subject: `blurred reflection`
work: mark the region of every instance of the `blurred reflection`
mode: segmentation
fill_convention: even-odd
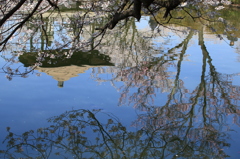
[[[110,62],[110,57],[106,55],[102,54],[97,50],[93,50],[89,52],[85,52],[79,51],[72,52],[72,56],[71,57],[67,57],[67,52],[69,52],[69,50],[56,51],[54,50],[41,50],[44,51],[44,55],[41,60],[41,67],[43,68],[54,67],[69,66],[73,65],[80,66],[88,65],[99,66],[110,66],[114,65]],[[19,56],[19,61],[24,64],[24,67],[28,67],[34,65],[38,61],[36,52],[28,52],[30,53],[25,53]]]
[[[131,128],[126,127],[121,123],[117,117],[112,114],[95,110],[92,111],[83,109],[69,111],[57,116],[52,117],[48,121],[52,123],[50,127],[36,129],[36,131],[32,130],[25,132],[21,135],[14,134],[9,127],[7,128],[8,134],[3,142],[7,144],[6,150],[1,150],[2,158],[17,158],[21,157],[34,158],[53,158],[57,156],[63,158],[122,158],[163,158],[224,158],[228,156],[223,150],[231,145],[226,140],[230,138],[227,127],[230,126],[223,120],[214,121],[214,117],[209,116],[205,114],[204,120],[195,120],[196,113],[192,108],[180,109],[176,105],[174,110],[166,107],[158,108],[151,108],[148,112],[138,115],[137,119],[132,126],[136,126],[136,130],[132,132]],[[219,115],[224,115],[220,113]]]
[[[222,105],[218,102],[222,101],[230,109],[236,108],[238,106],[239,86],[233,85],[231,80],[234,76],[238,76],[238,73],[232,74],[223,74],[218,72],[212,62],[212,59],[205,45],[203,35],[203,29],[198,31],[198,43],[202,53],[202,63],[200,79],[200,83],[194,88],[190,88],[194,91],[188,90],[185,86],[184,79],[180,79],[182,63],[186,55],[186,51],[190,40],[195,32],[191,29],[185,39],[171,49],[169,49],[167,53],[159,57],[155,57],[145,61],[138,62],[136,66],[132,67],[127,67],[113,71],[115,73],[111,79],[106,80],[102,80],[96,71],[92,76],[96,81],[103,82],[110,81],[113,85],[117,81],[121,81],[125,83],[122,87],[117,88],[121,93],[121,97],[119,101],[119,105],[125,105],[132,104],[140,110],[146,110],[153,105],[156,106],[154,101],[157,97],[157,95],[162,96],[162,94],[160,93],[169,92],[167,99],[166,106],[173,104],[193,105],[194,106],[202,102],[203,106],[207,106],[212,107],[213,104]],[[173,67],[176,72],[168,70]]]
[[[41,61],[41,66],[36,67],[35,70],[46,73],[46,74],[51,76],[56,80],[58,81],[58,85],[60,88],[63,87],[64,81],[66,81],[70,79],[70,78],[77,77],[79,73],[83,73],[89,69],[93,67],[107,66],[111,66],[113,65],[110,61],[110,57],[99,53],[99,51],[95,50],[90,51],[92,52],[83,52],[79,51],[77,52],[73,52],[72,56],[68,59],[64,52],[68,52],[70,50],[64,50],[60,52],[55,52],[54,54],[52,50],[47,50],[46,52],[45,50],[45,55]],[[24,64],[25,68],[33,65],[38,62],[37,61],[37,53],[32,52],[34,53],[23,53],[25,54],[19,56],[19,61]],[[47,52],[51,52],[51,54],[49,53]]]
[[[41,59],[41,64],[35,68],[54,77],[58,82],[58,87],[63,87],[65,81],[92,67],[98,67],[97,69],[93,68],[92,78],[100,82],[110,81],[120,92],[119,105],[132,104],[139,113],[135,121],[130,121],[137,131],[123,125],[116,116],[96,110],[92,111],[83,109],[70,111],[48,119],[53,124],[46,128],[40,128],[36,131],[30,130],[18,136],[7,127],[8,134],[4,142],[8,148],[1,151],[3,158],[52,158],[53,156],[81,158],[166,158],[224,158],[231,154],[225,154],[225,149],[231,146],[229,140],[230,122],[240,126],[239,119],[240,112],[239,105],[240,87],[232,84],[231,78],[240,74],[222,74],[216,70],[204,41],[202,25],[194,26],[190,29],[176,27],[180,32],[182,40],[176,44],[171,41],[171,45],[167,45],[167,38],[161,44],[153,42],[158,36],[162,36],[159,30],[162,29],[150,19],[151,33],[144,30],[139,31],[134,20],[131,20],[119,30],[114,30],[108,33],[97,43],[99,51],[83,52],[70,50],[54,51],[49,49],[45,50],[41,44],[41,51],[45,52],[39,56],[35,52],[21,54],[18,59],[27,67],[34,65]],[[186,88],[184,80],[180,78],[183,60],[187,56],[186,51],[194,35],[198,36],[198,43],[202,53],[200,82],[190,90]],[[42,39],[43,44],[52,45],[54,32]],[[107,80],[97,77],[102,73],[108,72],[113,74],[112,78]],[[153,101],[160,97],[167,92],[166,101],[159,103]],[[5,72],[11,77],[15,73],[20,73],[8,67]],[[81,29],[70,32],[80,39]],[[227,38],[236,43],[238,35],[232,35]],[[124,85],[119,88],[113,83],[122,81]],[[46,27],[48,32],[53,31],[49,25],[53,24],[49,22]],[[72,18],[71,23],[77,25],[76,18]],[[105,69],[98,66],[113,66]],[[93,27],[85,30],[94,31]],[[35,50],[32,42],[31,49]],[[32,69],[24,74],[31,73]],[[90,49],[96,49],[92,45]]]
[[[79,74],[80,74],[84,73],[91,68],[95,67],[99,67],[100,66],[89,65],[85,65],[81,66],[71,65],[71,66],[53,67],[38,67],[34,69],[37,70],[40,72],[46,73],[47,75],[52,76],[52,78],[58,81],[58,87],[62,88],[64,84],[64,82],[70,79],[71,78],[79,76]]]

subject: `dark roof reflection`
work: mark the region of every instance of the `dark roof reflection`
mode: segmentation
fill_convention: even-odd
[[[113,65],[110,61],[110,57],[106,55],[102,54],[100,54],[98,50],[92,50],[91,52],[87,52],[77,51],[72,53],[74,54],[70,57],[72,58],[67,58],[67,56],[63,53],[68,51],[70,50],[63,50],[58,52],[50,50],[44,52],[54,55],[54,57],[52,56],[44,57],[44,60],[40,62],[42,63],[41,67],[55,67],[68,66],[75,65],[77,66],[90,65],[97,66],[95,65],[102,66],[113,66]],[[34,65],[37,61],[37,52],[29,52],[25,53],[19,57],[19,61],[24,64],[24,67],[28,67]]]

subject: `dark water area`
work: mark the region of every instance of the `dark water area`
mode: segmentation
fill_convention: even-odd
[[[0,62],[2,70],[0,76],[0,117],[0,142],[0,158],[87,158],[138,158],[190,158],[231,158],[235,159],[240,158],[240,127],[240,109],[239,105],[240,83],[240,45],[238,31],[227,34],[219,29],[219,34],[212,33],[209,28],[195,24],[190,25],[188,21],[181,23],[190,26],[188,28],[175,24],[155,29],[155,25],[151,18],[147,16],[142,18],[140,22],[131,21],[120,30],[114,29],[105,35],[100,45],[89,52],[76,50],[72,51],[67,47],[61,50],[53,50],[58,43],[63,43],[74,35],[74,29],[69,29],[67,19],[64,24],[66,28],[60,31],[58,19],[54,16],[46,18],[48,26],[48,37],[34,42],[34,38],[28,40],[23,53],[19,54],[18,46],[12,44],[5,53],[1,55]],[[39,58],[39,48],[44,54],[42,64],[33,69],[29,66],[36,64]],[[85,29],[89,32],[93,31],[93,26],[89,25]],[[237,15],[234,11],[232,23],[235,24]],[[16,69],[20,70],[13,76],[9,73]],[[66,11],[63,15],[70,16],[74,13]],[[84,34],[82,38],[86,38],[89,34]],[[41,37],[41,31],[36,35]],[[228,13],[222,14],[231,17]],[[28,73],[21,74],[20,71]],[[67,56],[71,53],[71,57]]]

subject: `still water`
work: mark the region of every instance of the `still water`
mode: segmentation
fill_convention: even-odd
[[[1,158],[16,158],[20,157],[31,158],[126,158],[224,158],[229,157],[234,159],[240,158],[239,118],[240,112],[239,106],[240,76],[239,39],[235,37],[234,45],[230,47],[230,41],[225,34],[222,39],[211,33],[205,28],[183,32],[180,26],[170,26],[174,29],[161,28],[152,31],[149,25],[150,18],[146,17],[139,22],[131,23],[127,31],[108,33],[101,45],[91,52],[77,52],[69,59],[63,61],[59,58],[51,58],[28,74],[26,78],[20,77],[13,77],[12,81],[5,78],[5,73],[0,74],[1,87],[0,106],[0,140],[5,142],[1,145]],[[20,55],[17,59],[21,62],[15,63],[13,67],[19,67],[23,68],[29,66],[35,62],[35,52]],[[1,67],[5,68],[8,64],[4,58],[12,56],[3,54],[0,59]],[[58,40],[60,35],[53,33],[51,41]]]

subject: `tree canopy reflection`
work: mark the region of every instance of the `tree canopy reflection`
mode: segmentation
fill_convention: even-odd
[[[228,125],[225,120],[219,120],[215,121],[215,116],[206,114],[204,121],[194,119],[195,114],[192,109],[188,114],[185,110],[175,106],[175,109],[168,109],[152,107],[148,112],[138,115],[137,120],[131,124],[136,127],[135,131],[121,123],[117,117],[110,113],[99,110],[87,110],[83,109],[68,111],[58,116],[57,115],[47,120],[52,123],[49,127],[36,129],[36,131],[32,130],[25,132],[21,135],[15,134],[7,127],[8,134],[4,142],[7,144],[7,149],[1,151],[3,157],[8,158],[26,157],[29,158],[53,158],[55,155],[62,158],[90,158],[179,158],[224,158],[228,156],[223,150],[231,146],[227,141],[229,134]]]
[[[234,74],[223,74],[217,71],[217,70],[212,62],[211,56],[204,42],[203,33],[203,29],[197,31],[199,48],[202,50],[202,62],[200,82],[193,91],[188,90],[184,85],[184,80],[180,79],[182,63],[185,57],[189,42],[195,33],[194,29],[189,32],[183,41],[178,44],[159,57],[149,57],[148,60],[136,62],[134,66],[130,67],[120,67],[112,71],[112,78],[106,80],[101,78],[99,73],[96,71],[92,74],[92,78],[100,82],[110,82],[113,84],[118,81],[122,81],[124,85],[118,89],[121,93],[121,97],[119,103],[121,105],[132,103],[136,108],[143,109],[146,107],[154,105],[154,99],[158,93],[156,92],[169,92],[167,105],[174,103],[192,105],[190,104],[196,105],[200,99],[204,99],[204,105],[210,105],[213,103],[219,104],[220,101],[229,105],[229,109],[233,106],[237,107],[237,104],[230,104],[233,103],[238,103],[239,87],[232,85],[231,78],[239,75],[238,73]],[[172,72],[167,69],[173,68],[177,72]]]
[[[51,158],[55,156],[81,158],[213,158],[224,158],[228,157],[224,150],[231,145],[226,139],[230,138],[229,117],[233,119],[233,123],[239,126],[239,87],[232,84],[230,78],[240,74],[221,74],[213,64],[211,56],[205,44],[203,26],[214,32],[220,39],[224,34],[231,35],[229,40],[239,35],[232,35],[233,28],[229,27],[225,20],[211,12],[206,13],[204,9],[210,9],[220,5],[210,5],[211,1],[189,3],[188,7],[179,7],[171,8],[165,4],[160,4],[164,1],[151,1],[149,6],[145,0],[139,5],[136,0],[132,1],[125,0],[120,3],[116,1],[108,7],[94,1],[87,3],[81,3],[81,8],[69,16],[59,12],[57,16],[50,17],[56,12],[48,8],[57,8],[56,4],[49,0],[42,1],[34,1],[33,6],[37,7],[41,2],[45,2],[41,9],[47,9],[53,13],[38,10],[31,20],[26,22],[30,14],[23,14],[19,22],[12,20],[17,23],[7,28],[11,21],[0,21],[3,30],[0,44],[3,51],[10,54],[10,58],[4,57],[8,63],[3,69],[10,81],[15,74],[25,77],[37,67],[51,66],[52,67],[72,64],[71,57],[78,61],[80,57],[76,53],[86,53],[90,50],[96,50],[96,56],[100,56],[103,64],[110,65],[114,64],[114,67],[104,68],[94,68],[91,75],[94,80],[101,82],[111,82],[121,93],[119,105],[133,105],[139,113],[135,121],[131,121],[135,131],[121,123],[115,115],[97,110],[92,111],[83,109],[70,111],[49,119],[51,126],[28,131],[19,136],[7,128],[8,134],[4,142],[8,148],[1,151],[3,157],[8,158],[24,157],[31,158]],[[180,78],[182,71],[182,64],[189,44],[194,35],[198,35],[198,43],[202,53],[202,57],[200,81],[192,90],[186,88],[184,80]],[[165,49],[166,39],[160,47],[154,44],[153,39],[163,35],[161,31],[164,27],[176,31],[181,34],[182,40],[170,49]],[[147,12],[151,17],[149,21],[152,31],[139,31],[136,26],[135,19],[139,20]],[[30,53],[33,60],[25,71],[21,72],[18,65],[15,69],[10,66],[28,55]],[[202,25],[195,23],[190,27],[180,27],[176,25],[170,25],[168,23],[177,21],[184,26],[188,26],[189,22],[185,15],[193,22],[200,21]],[[159,103],[154,101],[160,93],[168,92],[166,103]],[[112,78],[107,80],[98,77],[106,69],[111,69]],[[121,81],[126,84],[119,88],[113,83]],[[214,27],[222,23],[223,30]],[[174,68],[176,72],[170,72],[168,68]],[[178,5],[186,1],[178,0]],[[9,1],[8,4],[15,4],[15,1]],[[8,33],[18,28],[13,34]],[[211,17],[215,21],[208,21]],[[54,63],[48,65],[49,61]]]
[[[233,32],[234,28],[226,19],[228,15],[227,11],[219,11],[218,7],[228,6],[231,1],[223,0],[220,2],[216,0],[193,1],[181,0],[174,1],[170,0],[153,0],[149,1],[127,0],[122,2],[116,1],[109,2],[104,0],[94,1],[80,1],[80,2],[60,0],[58,1],[50,0],[32,1],[24,0],[20,2],[16,1],[6,1],[1,7],[3,14],[3,18],[0,22],[1,32],[0,47],[4,55],[4,59],[9,63],[3,67],[3,72],[10,81],[14,75],[25,77],[35,69],[36,67],[46,63],[45,58],[50,58],[55,56],[57,51],[58,56],[62,56],[67,61],[75,52],[86,52],[94,49],[98,50],[102,47],[100,53],[108,54],[112,51],[119,49],[126,51],[126,44],[131,50],[131,52],[138,51],[143,57],[148,56],[157,52],[152,49],[147,50],[146,47],[150,48],[149,42],[145,38],[146,37],[163,36],[160,30],[162,26],[169,28],[169,24],[178,24],[186,27],[181,30],[176,29],[181,32],[188,33],[190,29],[196,29],[193,25],[200,26],[205,26],[215,34],[222,38],[222,34],[228,34],[230,41],[234,43],[236,36],[236,32]],[[27,52],[37,52],[36,58],[38,59],[32,67],[20,70],[12,67],[11,64],[18,62],[17,57]],[[139,36],[134,25],[136,18],[138,21],[147,15],[151,17],[150,21],[155,32],[151,35],[148,33],[143,33]],[[118,39],[122,41],[109,44],[109,40]],[[141,47],[135,43],[137,40],[141,42]],[[132,38],[127,43],[125,38]],[[114,45],[118,45],[122,47],[115,48]],[[142,50],[149,51],[147,55]],[[5,56],[5,54],[11,55],[11,57]],[[142,45],[147,42],[149,45]],[[191,22],[191,27],[188,26]],[[171,28],[173,31],[176,28]]]

